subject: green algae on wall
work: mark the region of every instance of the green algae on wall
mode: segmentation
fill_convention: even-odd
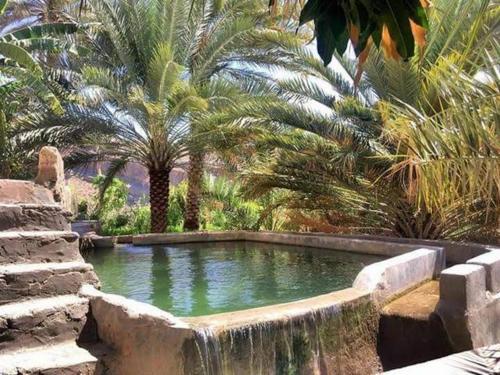
[[[312,312],[305,316],[227,330],[214,335],[210,330],[197,331],[195,337],[184,344],[184,373],[191,375],[205,375],[276,374],[280,375],[333,374],[365,374],[376,373],[381,369],[376,350],[376,341],[378,325],[378,311],[370,301],[344,304],[341,308],[336,307]]]

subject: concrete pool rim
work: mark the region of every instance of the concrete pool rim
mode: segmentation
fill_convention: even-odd
[[[389,242],[360,238],[343,237],[320,234],[236,231],[225,232],[203,232],[152,234],[143,234],[118,238],[118,243],[130,243],[136,246],[142,246],[196,243],[212,243],[230,241],[259,242],[355,253],[382,256],[386,259],[374,263],[362,269],[351,287],[304,299],[241,310],[194,317],[184,317],[171,315],[193,329],[206,329],[219,330],[264,323],[271,320],[287,320],[322,310],[339,308],[345,304],[355,304],[370,300],[379,304],[399,293],[437,276],[444,267],[445,257],[444,248],[428,246],[424,248],[420,245]],[[399,271],[406,263],[408,268],[403,279],[397,280],[396,272],[392,272],[392,281],[384,280],[391,269]],[[406,275],[410,271],[414,276]]]
[[[224,334],[241,331],[251,332],[264,326],[275,326],[285,332],[293,325],[322,316],[332,317],[341,316],[344,310],[361,309],[365,306],[373,306],[378,309],[387,302],[427,281],[438,277],[447,263],[462,262],[461,257],[466,260],[493,250],[486,246],[466,246],[466,251],[462,251],[459,246],[443,241],[422,242],[402,241],[382,241],[376,238],[337,236],[318,234],[255,232],[238,231],[234,232],[202,232],[175,234],[152,234],[128,236],[127,241],[117,241],[143,245],[162,245],[201,242],[242,241],[263,242],[346,251],[376,255],[383,255],[389,258],[365,267],[358,275],[352,287],[318,296],[297,301],[225,313],[188,318],[175,316],[152,305],[131,300],[121,296],[103,293],[90,286],[84,286],[80,293],[90,300],[92,314],[97,324],[97,336],[107,345],[113,347],[119,355],[120,361],[114,363],[117,373],[164,373],[183,374],[185,344],[200,337],[207,342]]]

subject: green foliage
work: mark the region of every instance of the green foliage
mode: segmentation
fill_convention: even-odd
[[[117,178],[114,178],[105,191],[100,200],[100,211],[107,211],[121,209],[126,205],[128,197],[128,188],[126,184],[121,180]],[[93,178],[92,182],[98,190],[101,190],[105,180],[105,176],[100,175]]]
[[[425,51],[406,62],[388,60],[377,50],[368,59],[357,92],[353,89],[354,74],[353,64],[344,58],[340,60],[352,81],[338,76],[332,68],[323,66],[306,52],[296,51],[307,70],[308,75],[277,80],[273,95],[228,113],[228,118],[241,127],[251,123],[257,129],[247,142],[254,145],[255,155],[247,161],[243,177],[247,192],[253,199],[276,189],[285,189],[291,193],[285,207],[294,211],[294,219],[305,229],[391,233],[399,236],[425,238],[480,239],[495,232],[498,221],[498,194],[500,187],[498,164],[498,79],[493,60],[497,61],[499,43],[494,40],[495,12],[490,1],[440,1],[429,11],[431,31]],[[322,110],[311,109],[311,101]],[[340,95],[333,98],[331,92],[336,92]]]
[[[415,39],[410,21],[424,28],[428,26],[427,18],[423,6],[428,1],[412,0],[379,0],[369,1],[357,0],[353,1],[341,0],[308,0],[302,10],[299,21],[301,25],[310,21],[314,21],[318,52],[327,66],[330,62],[335,52],[341,55],[345,52],[350,39],[355,41],[355,51],[358,56],[366,49],[369,40],[373,40],[374,44],[379,47],[383,39],[384,27],[388,30],[389,38],[395,45],[397,52],[402,58],[406,59],[414,55]],[[269,4],[274,5],[276,0],[271,0]]]
[[[1,58],[0,66],[0,178],[32,178],[33,169],[38,149],[49,142],[39,132],[33,131],[26,132],[23,128],[24,120],[29,116],[35,117],[42,113],[47,112],[59,115],[63,112],[61,102],[54,83],[43,68],[47,68],[47,60],[56,53],[70,50],[70,45],[59,38],[76,32],[78,27],[73,23],[47,23],[31,26],[25,26],[21,22],[22,28],[13,28],[0,36],[0,54]],[[0,16],[7,8],[7,1],[0,1]],[[8,13],[15,13],[16,6]]]
[[[205,178],[201,207],[201,215],[202,229],[211,231],[222,230],[254,230],[258,229],[275,230],[284,230],[287,224],[285,212],[279,210],[281,204],[276,204],[282,196],[277,192],[265,195],[256,200],[244,198],[243,189],[240,184],[235,181],[222,177],[218,177],[213,179]],[[102,233],[106,235],[136,234],[148,232],[150,223],[150,210],[149,205],[142,201],[132,205],[127,204],[128,189],[124,182],[115,177],[105,193],[100,206],[95,215],[100,220]],[[171,189],[169,201],[168,222],[168,232],[182,232],[187,190],[187,182],[185,181]],[[97,187],[103,186],[104,176],[98,176],[93,180]],[[88,213],[89,202],[80,202],[81,210]]]

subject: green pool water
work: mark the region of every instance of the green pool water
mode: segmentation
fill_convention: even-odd
[[[197,316],[245,309],[298,300],[350,287],[357,274],[364,266],[382,259],[380,257],[343,252],[263,243],[241,242],[219,242],[191,244],[152,246],[119,245],[114,249],[101,249],[93,251],[86,256],[88,262],[92,263],[101,281],[103,292],[118,294],[135,300],[152,304],[177,316]]]

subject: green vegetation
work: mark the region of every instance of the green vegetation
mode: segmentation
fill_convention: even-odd
[[[308,0],[301,13],[293,1],[271,1],[271,12],[266,0],[168,0],[159,2],[118,0],[84,2],[81,15],[74,13],[80,2],[64,1],[23,7],[0,0],[0,109],[1,177],[30,178],[38,148],[47,143],[61,148],[68,167],[106,162],[105,176],[94,181],[100,189],[93,202],[82,202],[81,211],[99,218],[105,234],[198,230],[260,229],[322,231],[341,233],[370,233],[430,239],[434,238],[498,242],[500,187],[498,93],[498,8],[492,0],[451,0],[390,2],[402,11],[391,15],[386,2]],[[151,193],[140,202],[129,206],[126,185],[115,178],[131,163],[140,164],[148,171]],[[171,188],[170,176],[174,167],[186,170],[186,181]],[[307,27],[296,27],[313,20],[319,57],[306,43],[314,36]],[[32,23],[19,22],[34,13],[39,15]],[[380,46],[367,53],[371,43]],[[324,66],[334,56],[335,64]]]
[[[222,177],[211,179],[206,177],[202,184],[200,200],[200,229],[205,230],[275,230],[292,229],[291,225],[286,214],[283,210],[267,210],[271,202],[279,199],[280,193],[274,192],[255,200],[245,199],[240,185]],[[129,193],[127,185],[120,179],[114,178],[109,185],[101,199],[97,196],[92,199],[101,203],[96,206],[89,205],[88,201],[82,200],[78,203],[80,219],[98,219],[101,224],[101,232],[106,235],[120,235],[146,233],[150,231],[150,206],[142,200],[135,204],[129,204],[127,200]],[[169,198],[169,207],[167,220],[169,224],[168,231],[173,232],[179,232],[183,231],[186,210],[187,182],[184,182],[172,188]],[[98,190],[105,181],[105,176],[99,176],[92,181]]]
[[[358,0],[351,1],[341,0],[308,0],[301,11],[300,20],[301,25],[310,21],[314,21],[318,52],[326,65],[330,62],[335,52],[341,55],[347,50],[349,40],[353,42],[357,56],[368,52],[370,45],[374,44],[378,47],[382,46],[389,57],[406,59],[413,56],[415,51],[415,42],[422,44],[428,23],[424,8],[429,6],[429,0],[393,0],[389,1],[379,0],[368,1]],[[270,0],[271,6],[276,6],[277,0]]]

